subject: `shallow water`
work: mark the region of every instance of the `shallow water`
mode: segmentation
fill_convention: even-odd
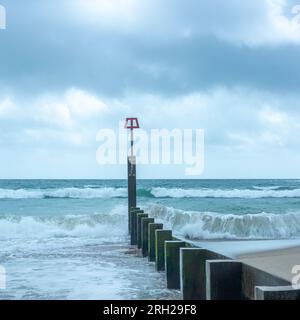
[[[1,180],[0,188],[0,263],[6,270],[7,290],[0,290],[0,299],[166,299],[179,297],[179,292],[166,290],[164,274],[156,273],[153,265],[146,260],[128,253],[126,181],[64,180],[57,181],[37,180]],[[246,249],[254,251],[273,242],[272,248],[282,245],[283,241],[296,243],[300,238],[300,180],[158,180],[138,181],[138,203],[152,216],[179,235],[195,241],[204,241],[211,240],[216,249],[233,254],[239,253],[243,243],[230,244],[223,240],[257,240],[242,246]],[[218,245],[215,240],[222,241]]]
[[[165,273],[157,273],[153,264],[140,257],[136,256],[136,252],[132,252],[124,243],[106,244],[98,244],[94,241],[87,242],[83,245],[70,245],[63,239],[57,241],[55,248],[42,243],[38,245],[33,241],[30,245],[36,249],[25,251],[15,247],[15,252],[6,257],[4,264],[8,272],[7,277],[7,289],[0,292],[1,299],[20,299],[25,300],[38,299],[42,300],[75,299],[97,299],[101,300],[112,299],[118,300],[151,299],[179,299],[181,294],[177,291],[170,291],[165,288]]]

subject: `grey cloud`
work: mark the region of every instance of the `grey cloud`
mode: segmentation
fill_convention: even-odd
[[[208,35],[195,34],[185,38],[170,35],[166,32],[167,38],[151,35],[151,24],[139,32],[125,33],[115,30],[103,29],[80,24],[65,15],[68,10],[62,4],[71,2],[57,2],[42,4],[38,1],[27,1],[21,4],[16,1],[5,2],[9,16],[9,28],[0,34],[0,58],[1,64],[0,83],[2,88],[11,87],[29,94],[45,91],[62,91],[72,86],[81,87],[108,96],[122,96],[126,91],[145,92],[166,95],[179,95],[220,86],[230,87],[241,86],[276,92],[295,92],[299,89],[300,67],[298,61],[300,46],[293,44],[252,47],[240,44],[239,45]],[[247,16],[249,21],[255,21],[255,13],[262,14],[261,1],[254,1],[252,6],[232,0],[227,7],[216,6],[216,20],[225,25],[230,25],[229,19],[232,15],[237,18]],[[177,24],[184,25],[195,4],[195,1],[189,1],[185,8],[186,12],[180,13]],[[192,28],[197,28],[197,12],[191,18]],[[179,2],[174,2],[174,16],[180,12]],[[207,9],[207,2],[200,3],[200,11]],[[215,15],[209,11],[206,23],[217,23],[208,21]],[[229,12],[231,8],[235,8],[235,12]],[[235,21],[235,26],[243,21]],[[171,6],[169,0],[164,4]]]

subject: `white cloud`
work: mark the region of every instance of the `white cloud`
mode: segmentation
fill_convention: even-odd
[[[11,110],[11,105],[15,111],[14,117],[0,116],[1,127],[1,146],[18,145],[18,151],[25,147],[35,153],[42,149],[46,153],[57,149],[57,156],[66,150],[84,150],[85,158],[96,165],[95,154],[98,147],[96,140],[96,134],[99,129],[108,128],[118,129],[119,121],[128,116],[139,116],[141,128],[148,130],[152,129],[199,128],[205,130],[205,150],[207,159],[208,174],[215,174],[214,159],[224,159],[219,169],[220,176],[225,176],[227,166],[232,167],[232,162],[237,157],[242,161],[247,158],[247,164],[251,165],[249,157],[260,157],[251,164],[259,168],[261,160],[267,162],[276,153],[280,162],[280,154],[294,154],[299,149],[300,121],[300,111],[293,107],[300,98],[290,96],[288,100],[281,96],[267,93],[240,88],[231,89],[221,88],[210,91],[200,92],[173,98],[162,97],[157,95],[129,94],[119,99],[102,98],[82,89],[71,89],[61,94],[44,95],[29,101],[20,100],[18,96],[6,98],[0,102],[1,110]],[[241,162],[239,172],[248,172]],[[114,176],[114,168],[104,174],[110,173]],[[277,165],[274,161],[274,171]]]
[[[10,117],[16,114],[17,110],[17,108],[14,103],[10,97],[6,97],[1,100],[0,98],[0,119],[1,117],[3,118]]]
[[[119,121],[129,116],[136,116],[140,117],[141,126],[146,129],[203,128],[206,132],[206,144],[213,146],[217,146],[245,148],[251,147],[259,149],[269,145],[299,144],[294,137],[300,134],[300,112],[289,106],[296,102],[298,97],[290,98],[288,102],[279,96],[258,91],[251,91],[240,88],[232,89],[220,88],[211,91],[195,93],[172,98],[165,98],[157,95],[137,94],[128,94],[121,99],[100,98],[86,91],[79,89],[70,89],[62,94],[42,95],[31,101],[21,102],[15,97],[8,97],[0,102],[0,120],[8,119],[15,129],[24,130],[26,136],[34,144],[41,139],[45,144],[49,138],[50,143],[55,143],[55,139],[71,145],[80,145],[95,143],[95,133],[102,128],[113,128],[117,130]]]
[[[285,42],[300,43],[300,25],[298,17],[298,12],[294,10],[296,6],[288,6],[287,0],[267,0],[268,8],[267,22],[268,22],[267,28],[264,35],[262,32],[261,40],[259,36],[257,40],[253,39],[254,43],[259,41],[266,42],[274,43],[279,42]],[[284,11],[286,8],[291,14],[295,14],[291,17],[285,16]]]
[[[137,34],[144,39],[162,39],[170,41],[180,38],[189,38],[195,36],[213,36],[233,43],[254,46],[269,44],[294,43],[300,43],[300,11],[287,0],[228,0],[224,1],[214,0],[206,1],[192,0],[188,1],[172,0],[75,0],[72,7],[76,16],[84,24],[96,24],[103,28],[111,28],[120,33],[124,31]],[[290,12],[288,16],[285,11]]]
[[[300,113],[291,111],[285,111],[283,107],[278,111],[278,107],[274,107],[266,106],[259,113],[259,118],[261,122],[263,127],[263,131],[260,136],[261,140],[266,143],[272,145],[286,146],[289,145],[297,146],[299,143],[297,138],[300,133]],[[283,100],[281,105],[284,106]]]
[[[137,0],[71,0],[72,4],[71,6],[68,6],[72,13],[75,13],[78,20],[84,23],[101,26],[101,27],[118,28],[125,28],[125,30],[131,29],[132,30],[136,24],[139,17],[140,9],[143,1]],[[124,29],[119,30],[123,33]]]
[[[269,126],[273,127],[288,128],[290,124],[290,120],[286,112],[273,110],[270,106],[266,106],[260,113],[260,117],[263,122],[263,124]]]
[[[64,131],[51,129],[47,128],[42,128],[44,129],[38,128],[40,129],[24,129],[24,138],[31,141],[32,144],[36,144],[38,146],[49,147],[49,145],[58,145],[62,142],[67,145],[75,147],[84,145],[85,139],[83,134],[79,132],[71,132],[73,131],[68,132]]]
[[[95,117],[102,115],[108,110],[106,105],[98,98],[92,94],[82,90],[72,88],[68,90],[62,95],[50,95],[48,94],[39,98],[35,103],[33,118],[39,122],[40,121],[44,123],[53,124],[63,128],[74,128],[81,123]]]
[[[74,124],[70,111],[67,105],[62,102],[56,102],[58,101],[53,102],[45,101],[43,98],[44,102],[43,100],[36,108],[37,109],[37,113],[32,115],[34,120],[35,119],[38,123],[39,122],[46,124],[52,124],[61,127],[66,128],[70,128],[75,125]]]
[[[282,134],[275,133],[268,131],[261,133],[260,138],[261,142],[262,142],[268,145],[280,146],[281,147],[285,145],[284,140],[284,138]]]
[[[23,144],[30,145],[34,148],[38,148],[41,146],[52,146],[64,144],[71,146],[83,146],[86,144],[94,142],[94,137],[102,118],[109,114],[109,110],[103,101],[93,94],[83,90],[72,88],[61,94],[45,94],[29,100],[25,101],[17,96],[8,96],[0,101],[0,119],[3,132],[2,137],[5,135],[5,139],[2,139],[2,143],[11,144]]]
[[[88,118],[92,117],[96,115],[104,112],[108,110],[106,105],[103,102],[93,95],[85,91],[76,89],[71,89],[66,92],[65,97],[65,102],[69,109],[71,114],[81,117]]]
[[[206,138],[206,146],[210,148],[224,148],[228,151],[233,150],[238,150],[242,152],[250,152],[250,150],[255,154],[263,151],[267,153],[274,148],[283,147],[293,149],[299,147],[299,142],[297,138],[300,134],[300,111],[294,110],[293,105],[299,97],[291,97],[288,103],[285,98],[278,95],[257,91],[252,91],[240,88],[232,89],[219,88],[208,92],[200,92],[175,98],[164,98],[152,95],[130,95],[120,102],[127,107],[127,114],[133,114],[139,116],[141,125],[144,129],[163,128],[171,129],[178,128],[204,128]]]

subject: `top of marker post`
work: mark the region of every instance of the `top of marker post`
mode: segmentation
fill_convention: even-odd
[[[125,125],[125,129],[129,129],[131,130],[138,129],[140,128],[138,118],[126,118]]]
[[[138,118],[126,118],[125,127],[125,129],[130,129],[131,131],[131,155],[129,159],[130,159],[131,167],[131,175],[133,175],[133,167],[135,163],[134,150],[134,140],[133,136],[134,134],[134,129],[138,129],[140,128]]]

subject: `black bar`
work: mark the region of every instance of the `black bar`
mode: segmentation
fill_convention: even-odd
[[[95,319],[99,320],[128,319],[137,319],[142,316],[145,319],[163,319],[167,318],[174,319],[208,319],[215,318],[224,319],[226,315],[230,315],[231,320],[240,319],[245,314],[252,319],[257,319],[258,315],[262,318],[264,314],[270,318],[287,310],[291,314],[297,314],[299,307],[299,301],[184,301],[111,301],[107,301],[5,301],[0,302],[1,315],[3,319],[44,319],[45,317],[51,319],[82,319],[91,320]],[[125,307],[134,308],[135,313],[132,312]]]

